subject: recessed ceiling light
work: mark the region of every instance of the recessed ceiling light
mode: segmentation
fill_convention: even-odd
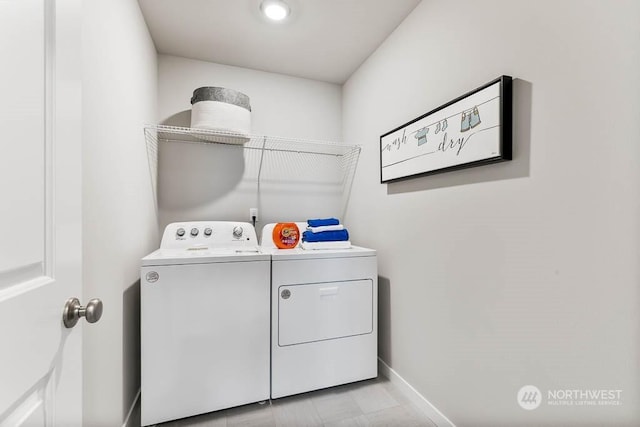
[[[280,0],[264,0],[261,4],[261,9],[264,15],[270,19],[276,21],[281,21],[285,19],[290,13],[290,8],[284,1]]]

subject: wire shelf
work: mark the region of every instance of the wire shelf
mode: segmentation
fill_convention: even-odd
[[[152,187],[156,209],[158,209],[158,191],[159,173],[158,162],[161,146],[165,144],[170,145],[174,150],[176,144],[193,144],[210,146],[212,150],[218,150],[214,155],[221,157],[242,153],[244,161],[242,180],[245,188],[251,188],[255,191],[258,202],[262,197],[262,190],[267,187],[267,193],[285,192],[294,198],[301,187],[319,191],[335,200],[340,209],[338,213],[344,216],[346,210],[361,149],[358,145],[258,135],[242,135],[219,131],[159,125],[146,125],[144,129]]]

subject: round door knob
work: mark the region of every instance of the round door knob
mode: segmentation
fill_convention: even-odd
[[[96,298],[89,301],[86,306],[81,306],[80,301],[76,298],[70,298],[65,305],[63,313],[63,322],[66,328],[73,328],[81,317],[85,317],[88,323],[94,323],[100,320],[103,312],[103,304],[101,300]]]
[[[243,228],[240,226],[235,226],[233,230],[233,236],[237,238],[240,238],[243,234]]]

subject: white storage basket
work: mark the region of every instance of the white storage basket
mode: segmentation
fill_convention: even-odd
[[[224,132],[239,136],[248,136],[251,131],[251,110],[249,97],[243,93],[230,89],[219,87],[202,87],[195,90],[191,99],[192,108],[191,121],[191,127],[195,128],[213,130]],[[244,142],[246,139],[238,139],[239,142]]]

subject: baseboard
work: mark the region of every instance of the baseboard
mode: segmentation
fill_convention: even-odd
[[[455,425],[440,411],[394,370],[385,363],[382,359],[378,358],[378,365],[379,373],[388,378],[393,385],[415,405],[420,409],[439,427],[455,427]]]
[[[378,358],[378,369],[379,373],[388,378],[393,385],[415,405],[421,410],[439,427],[457,427],[449,419],[430,402],[394,370],[385,363],[382,359]],[[132,415],[139,404],[140,398],[140,390],[138,390],[122,426],[123,427],[136,427],[128,424],[135,421]]]
[[[135,408],[139,406],[140,396],[141,393],[139,389],[131,405],[127,415],[123,423],[122,427],[138,427],[134,425],[129,424],[135,422],[136,417],[132,417],[132,414],[134,414]],[[139,422],[138,425],[139,427]]]

